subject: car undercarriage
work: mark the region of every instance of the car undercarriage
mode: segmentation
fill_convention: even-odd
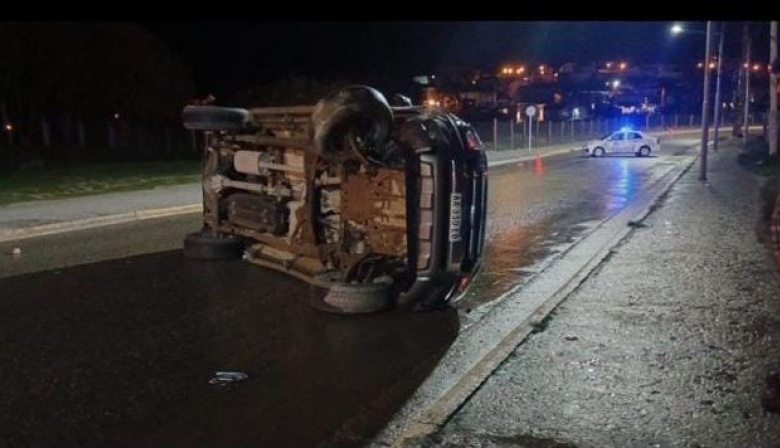
[[[239,109],[189,105],[182,114],[187,128],[205,131],[203,178],[204,228],[185,239],[185,254],[193,258],[229,258],[239,254],[252,263],[288,273],[328,291],[323,306],[344,312],[369,312],[390,307],[416,279],[419,266],[426,266],[431,250],[434,199],[432,166],[423,162],[423,153],[440,151],[437,146],[452,145],[457,133],[453,133],[452,119],[438,112],[409,107],[390,107],[380,92],[361,85],[336,92],[312,106]]]

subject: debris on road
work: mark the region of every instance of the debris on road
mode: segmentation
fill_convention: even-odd
[[[237,372],[219,371],[215,373],[213,378],[209,380],[209,384],[216,385],[225,385],[234,383],[242,381],[248,379],[248,375],[241,372]]]

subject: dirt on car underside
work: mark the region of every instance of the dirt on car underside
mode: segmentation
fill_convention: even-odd
[[[250,130],[236,133],[212,133],[208,144],[203,177],[205,220],[207,226],[221,233],[242,236],[246,243],[246,259],[261,265],[283,270],[312,283],[325,286],[335,282],[351,283],[398,282],[408,274],[407,205],[409,161],[415,157],[398,142],[392,131],[403,117],[394,117],[396,124],[371,111],[363,111],[352,120],[342,118],[335,124],[324,122],[319,116],[345,114],[341,111],[323,110],[333,106],[319,104],[313,107],[267,108],[250,109]]]

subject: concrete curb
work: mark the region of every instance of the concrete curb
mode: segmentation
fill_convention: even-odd
[[[155,209],[139,210],[121,214],[109,215],[70,221],[49,224],[25,228],[13,229],[9,231],[0,231],[0,243],[10,241],[70,231],[93,228],[107,225],[124,223],[133,221],[171,216],[189,213],[202,212],[202,204],[188,204],[190,205],[177,206]]]

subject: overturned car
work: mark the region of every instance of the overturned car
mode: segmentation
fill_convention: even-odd
[[[363,313],[379,311],[397,305],[420,309],[440,307],[464,292],[480,265],[483,251],[488,184],[486,159],[479,137],[471,125],[449,113],[405,105],[391,107],[380,92],[368,86],[350,86],[325,97],[313,106],[270,107],[247,109],[194,105],[184,107],[183,118],[185,128],[204,132],[203,185],[203,228],[184,237],[184,255],[199,259],[244,258],[250,262],[293,275],[314,285],[311,303],[322,310],[340,313]]]

